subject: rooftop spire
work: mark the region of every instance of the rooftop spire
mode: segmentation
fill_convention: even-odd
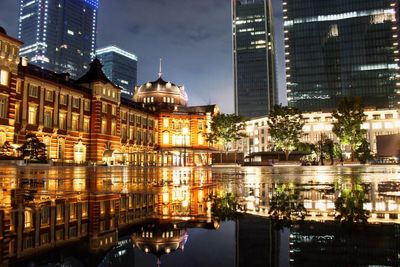
[[[160,58],[159,68],[158,77],[161,78],[162,74],[162,58]]]

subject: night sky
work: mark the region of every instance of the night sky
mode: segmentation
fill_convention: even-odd
[[[217,103],[223,112],[230,113],[234,111],[233,104],[232,46],[231,27],[231,11],[230,0],[100,0],[97,43],[98,47],[114,44],[137,55],[139,59],[138,66],[138,82],[141,84],[157,78],[159,58],[163,58],[163,78],[180,85],[184,85],[188,93],[190,105],[212,104]],[[278,49],[278,75],[280,92],[284,91],[284,82],[283,35],[281,13],[281,0],[273,0],[274,4],[276,42]],[[0,0],[0,25],[4,27],[11,36],[17,37],[18,0]],[[285,103],[285,98],[281,92],[280,97],[281,101]]]

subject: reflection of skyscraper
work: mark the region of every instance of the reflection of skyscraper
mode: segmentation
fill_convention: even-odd
[[[245,117],[254,117],[267,115],[270,109],[276,102],[277,96],[275,76],[275,62],[271,4],[270,0],[232,0],[233,38],[234,81],[235,97],[235,113]]]
[[[137,79],[137,56],[133,54],[123,50],[115,46],[109,46],[97,50],[96,53],[97,56],[101,61],[103,65],[103,71],[112,82],[122,88],[123,88],[121,96],[128,98],[132,98],[134,89],[136,85]]]
[[[38,0],[34,1],[28,0],[20,0],[20,6],[18,36],[24,43],[20,51],[20,55],[28,57],[30,62],[52,71],[59,72],[69,72],[73,77],[77,77],[85,72],[86,66],[94,55],[96,42],[97,13],[99,0]]]
[[[324,109],[334,109],[342,96],[361,97],[366,105],[381,108],[392,108],[397,106],[396,94],[399,87],[399,62],[398,15],[398,1],[387,0],[377,1],[349,1],[335,0],[331,1],[311,0],[284,0],[283,5],[284,17],[286,68],[288,96],[289,105],[296,107],[304,111],[314,111]]]

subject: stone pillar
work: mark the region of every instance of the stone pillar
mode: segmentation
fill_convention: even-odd
[[[44,99],[45,91],[43,87],[41,85],[40,90],[40,103],[38,107],[39,111],[39,115],[38,122],[39,127],[43,127],[43,121],[44,105]]]
[[[53,117],[53,127],[58,127],[59,111],[59,91],[55,91],[54,94],[55,94],[54,98],[54,102]]]
[[[68,102],[68,110],[66,118],[67,122],[67,130],[69,131],[71,130],[72,122],[72,110],[71,112],[72,106],[73,96],[71,95],[69,95]]]

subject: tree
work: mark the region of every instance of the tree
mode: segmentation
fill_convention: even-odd
[[[300,196],[300,192],[295,185],[291,184],[282,184],[278,185],[271,199],[270,204],[269,214],[276,225],[286,226],[290,226],[293,222],[304,219],[306,214],[306,210],[303,204],[303,202]]]
[[[370,145],[365,138],[364,138],[361,143],[361,145],[357,148],[355,152],[355,156],[360,162],[364,164],[369,160],[373,159],[373,155],[371,149],[370,150]]]
[[[335,202],[335,209],[337,213],[335,219],[338,221],[349,224],[360,223],[366,223],[368,218],[369,212],[364,209],[364,204],[368,201],[365,193],[366,189],[365,186],[360,183],[358,179],[353,178],[349,183],[345,183],[340,185],[340,192],[338,197]]]
[[[238,211],[242,209],[238,202],[236,197],[232,194],[227,192],[225,196],[219,197],[215,195],[211,195],[210,194],[209,199],[211,202],[211,211],[213,215],[213,216],[217,217],[222,220],[228,220],[235,219],[238,215]]]
[[[18,149],[22,152],[23,156],[28,158],[32,160],[44,161],[47,159],[46,154],[46,145],[39,140],[35,134],[29,133],[26,136],[26,142]]]
[[[335,156],[335,145],[337,145],[333,140],[329,138],[324,134],[322,134],[321,137],[322,138],[318,141],[316,146],[318,151],[320,158],[321,165],[324,165],[323,159],[330,159],[331,161],[331,165],[335,164],[334,163]]]
[[[338,109],[334,111],[332,115],[336,120],[333,124],[333,133],[335,133],[340,141],[341,144],[345,145],[349,145],[351,150],[351,160],[354,161],[354,154],[356,150],[363,142],[366,131],[365,129],[361,129],[361,125],[366,121],[366,115],[365,117],[363,106],[358,98],[349,98],[345,97],[339,104]]]
[[[210,127],[211,132],[205,135],[208,142],[212,143],[216,143],[220,142],[224,145],[224,150],[227,151],[229,143],[234,142],[246,136],[245,131],[244,133],[245,127],[245,120],[240,116],[233,114],[226,114],[220,113],[213,117]]]
[[[280,105],[275,105],[269,114],[267,122],[269,127],[270,135],[276,147],[284,151],[286,160],[288,160],[290,152],[294,150],[299,140],[303,134],[303,127],[305,123],[301,114],[297,109]]]

